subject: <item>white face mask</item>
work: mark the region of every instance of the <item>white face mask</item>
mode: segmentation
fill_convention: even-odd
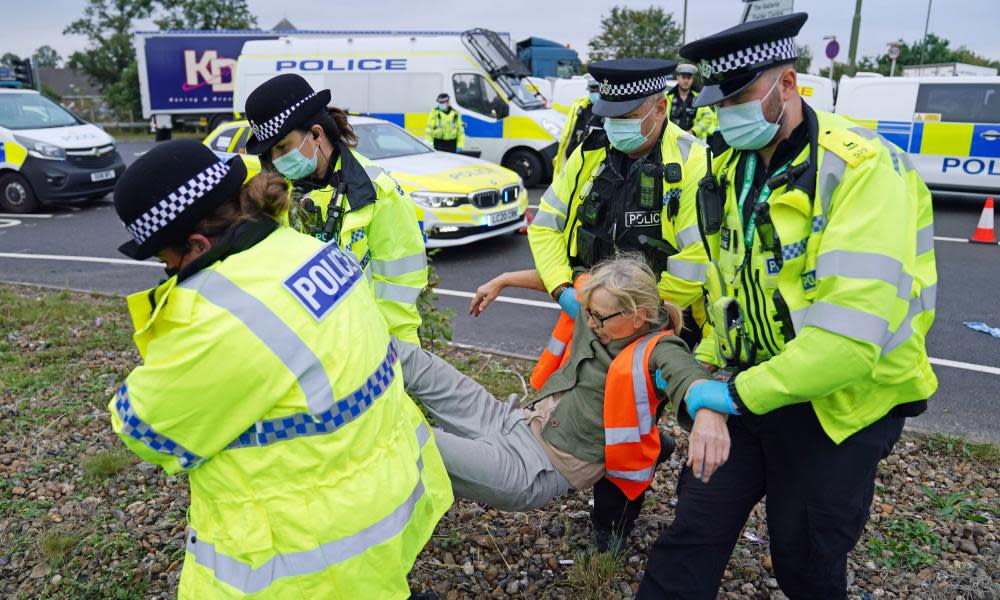
[[[780,122],[785,106],[784,102],[775,123],[768,122],[763,112],[763,101],[775,90],[780,77],[778,77],[763,98],[727,107],[719,107],[718,112],[719,128],[726,142],[735,149],[742,150],[755,150],[765,147],[772,141],[780,126]]]

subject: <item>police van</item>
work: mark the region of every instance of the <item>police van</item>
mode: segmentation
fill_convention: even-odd
[[[281,73],[297,73],[306,78],[314,89],[332,89],[332,104],[350,112],[388,120],[423,138],[427,117],[441,92],[450,94],[452,107],[460,113],[466,128],[463,152],[504,166],[518,173],[527,186],[536,185],[551,177],[552,162],[566,117],[548,107],[546,98],[532,85],[526,85],[527,69],[495,32],[476,28],[456,35],[398,35],[318,38],[289,36],[273,40],[246,41],[238,61],[233,104],[235,113],[243,112],[248,94],[265,81]]]
[[[828,112],[834,112],[834,92],[833,83],[827,78],[806,74],[798,73],[797,78],[798,90],[800,95],[809,105],[812,109]]]
[[[985,195],[1000,193],[1000,77],[845,77],[840,80],[836,111],[879,133],[905,151],[929,187],[940,194],[981,198]]]
[[[0,211],[16,213],[31,213],[43,204],[100,198],[112,191],[118,178],[125,168],[112,137],[96,126],[83,121],[59,105],[33,90],[21,89],[0,89]]]

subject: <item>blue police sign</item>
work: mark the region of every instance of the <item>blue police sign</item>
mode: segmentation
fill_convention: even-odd
[[[340,302],[363,276],[363,272],[353,256],[334,243],[325,246],[284,281],[284,285],[312,315],[317,320],[322,320],[329,311]]]

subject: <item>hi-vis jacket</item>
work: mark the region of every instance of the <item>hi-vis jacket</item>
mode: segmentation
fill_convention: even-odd
[[[425,130],[425,139],[429,142],[433,142],[433,140],[456,141],[456,145],[460,148],[464,146],[464,123],[460,114],[453,108],[446,112],[436,107],[429,113]]]
[[[363,273],[352,256],[334,244],[325,245],[282,226],[249,249],[233,254],[178,283],[175,276],[153,290],[130,296],[128,303],[143,364],[132,371],[110,404],[113,428],[133,452],[173,474],[184,469],[190,476],[191,500],[184,563],[178,591],[179,598],[400,598],[410,596],[405,575],[453,499],[448,477],[427,423],[403,389],[395,343],[381,322]]]
[[[805,109],[812,144],[818,142],[815,163],[775,189],[767,203],[773,227],[757,226],[748,265],[740,271],[744,256],[744,230],[734,183],[746,176],[738,170],[739,155],[732,149],[715,159],[713,170],[728,181],[721,232],[708,236],[711,262],[706,282],[708,302],[735,296],[743,312],[744,328],[756,347],[755,363],[735,377],[735,388],[748,410],[759,415],[792,403],[810,402],[827,434],[836,444],[887,414],[896,405],[928,398],[938,388],[923,342],[934,318],[936,283],[931,195],[902,152],[876,134],[835,115]],[[722,366],[720,326],[716,321],[697,351],[698,359]],[[810,158],[808,147],[792,161],[789,172]],[[739,361],[751,361],[745,346]]]
[[[340,206],[347,210],[340,228],[339,244],[355,254],[374,290],[377,305],[389,327],[390,333],[407,342],[419,344],[418,331],[421,320],[416,304],[420,293],[427,284],[427,267],[423,238],[413,202],[385,170],[353,150],[341,145],[338,159],[334,169],[342,172],[345,188],[339,198]],[[290,215],[290,223],[294,228],[307,233],[325,223],[329,204],[333,195],[333,186],[327,186],[306,195],[322,212],[318,215],[309,215],[294,207]]]
[[[571,154],[582,142],[587,137],[592,126],[601,127],[604,119],[592,116],[592,102],[588,94],[574,101],[567,114],[567,119],[562,132],[557,152],[553,160],[554,174],[556,174],[561,170]]]
[[[668,259],[666,271],[662,273],[658,287],[661,297],[685,309],[701,298],[707,260],[697,225],[696,200],[698,184],[707,170],[706,150],[702,143],[669,122],[660,143],[663,164],[678,163],[682,166],[682,180],[677,183],[663,182],[664,204],[660,219],[662,239],[679,251]],[[549,293],[564,283],[572,283],[571,260],[577,256],[577,233],[582,225],[576,213],[604,166],[607,155],[606,137],[602,135],[591,135],[572,153],[563,170],[557,173],[553,182],[543,195],[538,212],[528,231],[528,238],[536,267]],[[676,215],[670,216],[671,203],[678,207]]]
[[[693,135],[704,141],[718,128],[718,119],[714,108],[709,106],[694,108],[691,104],[699,94],[693,90],[689,91],[688,103],[680,101],[678,88],[676,86],[666,94],[668,106],[667,110],[670,120],[686,131],[690,130]]]

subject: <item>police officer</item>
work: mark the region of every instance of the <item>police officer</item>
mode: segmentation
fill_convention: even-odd
[[[693,88],[694,77],[697,72],[695,65],[685,63],[678,66],[675,72],[675,76],[677,83],[667,94],[669,118],[682,129],[704,141],[708,141],[710,135],[716,130],[717,124],[716,114],[711,106],[694,107],[693,103],[698,94]]]
[[[543,197],[528,236],[535,264],[547,290],[571,316],[580,313],[573,282],[575,275],[622,250],[642,251],[658,273],[661,297],[686,309],[701,298],[706,264],[695,216],[695,197],[699,181],[708,168],[704,144],[668,121],[664,89],[676,62],[657,59],[624,59],[592,63],[588,71],[600,84],[599,96],[593,106],[593,114],[604,119],[604,129],[594,129],[573,152]],[[604,478],[595,487],[595,508],[592,517],[599,550],[616,538],[626,538],[641,507],[643,496],[630,503],[617,487]],[[684,340],[693,345],[701,331],[689,316]]]
[[[425,138],[428,143],[432,143],[435,150],[453,153],[461,152],[464,145],[464,124],[460,114],[450,106],[450,96],[446,93],[442,93],[437,96],[437,104],[428,115],[425,133]]]
[[[682,47],[681,56],[698,63],[706,85],[694,105],[717,104],[720,130],[732,149],[713,161],[718,183],[705,181],[697,208],[711,263],[706,283],[711,327],[697,353],[700,359],[732,374],[728,381],[710,381],[691,388],[685,403],[688,413],[706,412],[726,421],[731,442],[730,458],[712,475],[684,470],[679,483],[675,520],[653,545],[639,598],[715,598],[727,560],[753,506],[765,496],[770,547],[776,579],[789,599],[846,598],[846,560],[868,520],[877,463],[891,452],[907,417],[921,413],[938,385],[926,355],[925,338],[933,320],[936,283],[930,194],[902,152],[874,132],[836,115],[812,110],[798,95],[794,63],[797,53],[794,39],[808,15],[798,13],[739,25]]]
[[[405,391],[399,374],[398,349],[378,312],[360,266],[347,250],[297,233],[277,223],[288,204],[286,184],[279,174],[264,171],[244,185],[246,170],[240,157],[222,163],[209,149],[193,139],[162,143],[130,165],[115,188],[115,209],[132,237],[120,250],[138,261],[155,256],[165,263],[169,278],[155,288],[127,298],[142,363],[129,374],[109,405],[114,430],[134,453],[171,473],[186,472],[192,490],[178,598],[407,598],[407,573],[452,499],[449,480],[428,425]]]
[[[591,78],[588,82],[588,95],[581,97],[574,101],[569,110],[556,155],[553,161],[554,169],[553,173],[558,173],[573,151],[593,129],[597,129],[603,127],[603,119],[593,114],[592,105],[597,101],[599,94],[599,83]]]
[[[314,91],[304,78],[296,74],[282,74],[267,81],[249,94],[245,111],[253,132],[247,140],[247,151],[260,156],[264,165],[275,169],[308,193],[305,197],[295,199],[288,215],[288,221],[295,229],[327,241],[335,241],[356,256],[374,290],[377,304],[393,335],[404,341],[419,344],[417,332],[421,321],[416,305],[418,296],[428,282],[423,238],[415,211],[415,205],[388,173],[353,149],[357,141],[344,112],[328,105],[331,98],[330,90]]]

